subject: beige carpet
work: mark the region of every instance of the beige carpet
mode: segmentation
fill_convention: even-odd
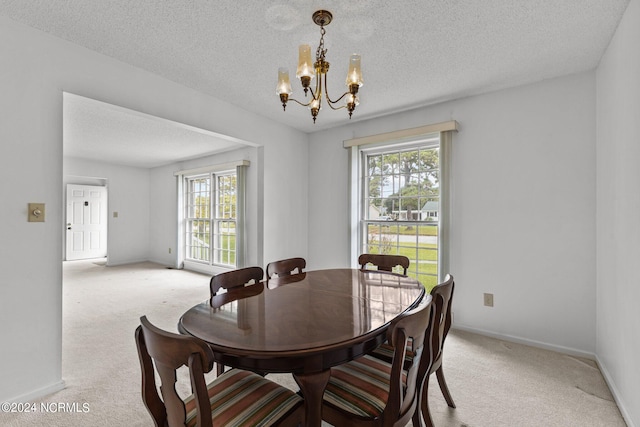
[[[185,310],[208,298],[208,276],[167,268],[150,263],[107,268],[100,262],[76,261],[64,264],[63,307],[63,377],[67,388],[35,403],[38,409],[41,402],[48,404],[76,404],[77,412],[0,414],[0,425],[17,427],[36,426],[152,426],[152,421],[141,401],[139,365],[134,340],[134,331],[141,315],[147,315],[150,321],[165,329],[175,331],[178,319]],[[431,379],[429,400],[436,426],[464,427],[523,426],[603,426],[626,426],[599,371],[594,362],[544,350],[453,330],[445,346],[444,369],[457,409],[448,408],[440,393],[435,377]],[[273,379],[293,388],[297,388],[289,375],[269,375]],[[186,393],[189,382],[183,374],[178,389]]]

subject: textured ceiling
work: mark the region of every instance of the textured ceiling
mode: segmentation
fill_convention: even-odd
[[[305,132],[312,132],[344,124],[348,121],[346,112],[323,108],[314,126],[308,110],[292,103],[283,111],[275,91],[277,68],[285,65],[292,72],[294,97],[303,99],[295,74],[298,43],[310,43],[314,52],[319,40],[319,28],[310,19],[314,10],[327,9],[333,12],[334,20],[326,29],[327,60],[331,63],[328,86],[333,98],[343,91],[349,54],[361,53],[364,82],[360,95],[361,103],[351,120],[365,119],[420,106],[592,69],[596,67],[617,26],[629,0],[412,0],[394,1],[372,0],[330,1],[296,0],[268,2],[229,0],[0,0],[0,13],[17,21],[160,75]]]
[[[151,168],[235,149],[242,145],[236,140],[204,130],[72,94],[64,93],[63,136],[64,152],[66,156],[99,160],[104,162],[136,167]]]

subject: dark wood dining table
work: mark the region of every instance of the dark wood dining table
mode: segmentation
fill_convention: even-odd
[[[390,322],[400,314],[419,303],[425,292],[424,287],[415,279],[392,273],[351,269],[327,269],[307,272],[273,279],[241,288],[235,288],[192,307],[181,317],[178,327],[181,332],[200,338],[209,344],[218,363],[261,373],[292,373],[305,400],[306,426],[320,426],[323,394],[328,381],[331,367],[347,362],[369,352],[383,342]]]

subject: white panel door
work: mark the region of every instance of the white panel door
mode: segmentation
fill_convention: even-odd
[[[107,257],[107,191],[106,187],[84,185],[67,184],[66,260],[74,260]]]

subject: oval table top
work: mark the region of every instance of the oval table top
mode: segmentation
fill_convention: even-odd
[[[393,319],[419,302],[426,289],[415,279],[392,273],[351,269],[330,269],[313,271],[277,278],[242,288],[236,288],[193,307],[181,317],[179,327],[182,332],[195,336],[209,343],[217,359],[226,365],[268,372],[311,372],[325,369],[352,359],[371,350],[384,341],[386,329]],[[314,355],[321,356],[318,360],[312,360]]]

